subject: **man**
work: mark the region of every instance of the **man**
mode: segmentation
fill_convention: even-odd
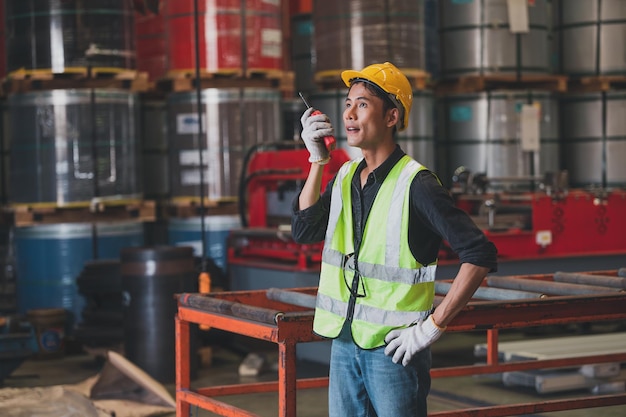
[[[390,62],[368,66],[360,71],[349,70],[342,73],[342,79],[349,88],[343,116],[348,145],[362,149],[363,159],[346,162],[321,195],[321,176],[329,157],[323,138],[335,132],[325,114],[311,116],[313,109],[308,109],[302,116],[302,137],[310,154],[311,169],[301,192],[294,202],[292,233],[295,240],[303,244],[325,240],[313,331],[332,340],[329,379],[329,413],[331,417],[376,416],[380,417],[427,416],[426,398],[430,387],[430,345],[440,337],[447,325],[467,303],[488,272],[497,270],[496,248],[475,225],[465,212],[454,206],[452,199],[433,173],[405,154],[395,142],[395,132],[406,129],[412,104],[412,88],[406,77]],[[438,249],[443,238],[459,256],[461,265],[451,290],[433,312],[434,283]]]

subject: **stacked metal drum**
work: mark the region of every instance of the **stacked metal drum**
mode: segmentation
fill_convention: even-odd
[[[439,1],[441,45],[440,75],[437,82],[438,104],[438,155],[440,177],[451,189],[459,206],[464,207],[496,244],[501,260],[499,270],[518,273],[528,267],[515,265],[517,259],[533,258],[532,264],[543,268],[568,267],[574,260],[606,266],[621,261],[626,246],[620,234],[619,215],[626,188],[626,173],[622,162],[626,157],[626,53],[626,2],[602,0],[548,1],[544,0],[513,2],[505,0],[475,1]],[[598,250],[590,249],[589,241],[607,242],[607,246]],[[540,199],[546,201],[550,210],[541,212]],[[519,249],[526,245],[528,252],[524,257]]]
[[[521,12],[527,16],[527,26],[518,29],[514,11],[510,10],[506,0],[496,0],[487,2],[464,2],[446,1],[440,2],[439,16],[441,39],[441,84],[452,86],[440,95],[438,113],[440,130],[439,157],[442,169],[440,173],[448,185],[458,169],[485,174],[490,179],[520,179],[540,176],[547,171],[554,171],[560,169],[559,122],[559,103],[554,88],[538,89],[531,83],[522,80],[548,80],[551,72],[549,4],[544,0],[535,1],[524,6]],[[463,80],[480,80],[471,88],[465,88]],[[509,81],[487,86],[484,81]]]
[[[561,104],[563,121],[562,125],[563,165],[568,171],[572,185],[577,187],[626,188],[626,171],[623,166],[626,155],[626,93],[626,26],[626,5],[623,1],[583,0],[564,1],[554,0],[553,5],[554,35],[555,42],[554,49],[558,71],[571,77],[576,88],[563,95]]]
[[[503,90],[455,94],[447,94],[440,99],[439,115],[442,120],[441,124],[444,134],[439,154],[443,161],[445,179],[449,182],[458,168],[473,172],[486,174],[489,179],[503,181],[508,178],[512,181],[541,175],[547,171],[559,171],[559,130],[558,99],[551,91],[525,90]],[[539,136],[539,142],[525,150],[522,125],[525,112],[529,110],[537,114],[531,121]]]
[[[240,225],[237,203],[243,161],[249,148],[282,138],[281,92],[278,80],[283,74],[282,12],[281,1],[180,1],[144,2],[138,11],[138,2],[105,0],[89,2],[6,2],[7,62],[12,90],[4,107],[7,170],[6,204],[21,214],[19,227],[10,229],[13,239],[10,253],[17,278],[17,311],[58,308],[66,311],[65,335],[86,342],[97,333],[84,318],[100,321],[105,317],[116,319],[115,326],[106,326],[111,342],[120,341],[117,332],[108,332],[132,322],[143,329],[141,318],[124,318],[123,314],[135,314],[149,321],[151,312],[135,313],[145,294],[155,294],[150,286],[166,275],[166,289],[179,288],[194,292],[198,286],[197,274],[186,268],[184,278],[152,271],[133,257],[135,272],[129,275],[119,251],[131,249],[142,255],[154,246],[157,261],[167,264],[173,247],[184,246],[195,264],[200,259],[210,260],[213,278],[226,275],[226,243],[228,232]],[[133,74],[148,74],[152,88],[139,89],[128,79]],[[146,346],[145,341],[131,340],[135,359],[149,356],[147,351],[137,353],[137,346]],[[171,379],[171,362],[165,376],[156,365],[148,372],[161,379]],[[103,283],[105,271],[122,275]],[[117,300],[102,305],[103,291]],[[145,217],[146,204],[158,210]],[[184,279],[184,286],[173,285],[172,278]],[[165,294],[164,303],[175,303],[171,295]],[[156,331],[160,329],[153,323],[143,323]],[[123,335],[140,335],[131,329]]]
[[[442,77],[449,78],[467,74],[535,74],[544,75],[550,72],[550,28],[548,2],[544,0],[528,2],[526,10],[510,10],[506,0],[494,0],[490,1],[441,1],[439,11],[439,25],[441,37],[441,51],[440,60]],[[527,15],[527,25],[521,29],[516,28],[515,17],[517,12]]]
[[[144,130],[144,185],[155,199],[163,203],[163,214],[151,235],[160,244],[192,246],[195,255],[209,261],[215,282],[227,273],[226,239],[230,230],[241,226],[237,204],[243,163],[249,149],[260,144],[279,140],[281,136],[281,92],[275,81],[284,71],[281,3],[277,1],[230,1],[204,0],[197,2],[197,10],[191,0],[162,2],[160,10],[163,26],[165,71],[157,79],[158,98],[153,96],[142,104]]]
[[[42,310],[65,310],[65,336],[72,339],[89,305],[78,289],[76,280],[86,262],[98,259],[118,259],[121,248],[143,244],[143,226],[140,219],[127,215],[129,208],[141,204],[142,192],[138,168],[138,96],[120,80],[121,75],[129,81],[136,75],[132,5],[128,2],[101,0],[85,3],[76,1],[54,2],[29,2],[6,0],[4,6],[7,74],[5,90],[8,94],[3,107],[3,159],[7,166],[3,203],[12,210],[14,219],[10,232],[11,261],[16,278],[17,312],[22,314]],[[101,87],[103,80],[112,87]]]
[[[626,56],[622,52],[626,39],[626,9],[621,1],[530,1],[519,9],[505,0],[496,0],[487,2],[440,1],[439,14],[441,41],[441,56],[439,121],[441,144],[439,158],[446,176],[452,176],[459,166],[494,179],[499,177],[516,180],[537,177],[560,170],[568,172],[569,186],[599,188],[623,187],[626,179],[619,163],[626,155],[625,131],[622,116],[626,111],[623,86],[626,73]]]

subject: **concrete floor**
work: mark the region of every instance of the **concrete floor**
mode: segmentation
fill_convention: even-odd
[[[429,411],[433,412],[496,404],[506,404],[545,401],[563,398],[572,398],[589,395],[587,391],[574,391],[557,394],[538,394],[531,388],[507,387],[494,377],[477,377],[445,378],[434,380],[429,401]],[[99,373],[103,363],[102,359],[89,354],[80,353],[66,355],[61,359],[38,360],[28,359],[4,381],[4,387],[32,387],[79,383]],[[211,365],[200,368],[193,387],[234,384],[242,382],[270,381],[276,379],[276,371],[269,370],[256,377],[239,377],[238,368],[245,355],[244,343],[217,343],[211,346]],[[485,342],[484,334],[478,333],[446,334],[433,348],[433,359],[435,367],[471,364],[478,361],[473,355],[474,344]],[[277,396],[273,394],[251,394],[225,397],[221,400],[263,416],[277,416]],[[297,395],[298,417],[321,417],[327,415],[327,394],[325,389],[300,390]],[[547,416],[564,417],[621,417],[626,416],[626,405],[600,408],[541,414]],[[298,363],[298,377],[327,376],[327,365],[301,359]],[[270,345],[260,345],[253,342],[248,346],[266,355],[270,365],[276,357],[275,349]],[[510,332],[501,335],[501,341],[528,338],[527,334]],[[192,417],[203,417],[216,415],[203,410],[192,408]],[[175,394],[173,384],[164,384],[166,388],[174,398]],[[176,413],[172,412],[159,415],[174,417]]]

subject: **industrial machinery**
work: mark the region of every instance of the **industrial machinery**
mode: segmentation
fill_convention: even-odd
[[[460,166],[455,172],[451,191],[458,206],[468,212],[496,246],[501,261],[575,257],[626,255],[626,219],[623,215],[626,211],[626,191],[622,189],[593,188],[579,189],[568,189],[567,172],[548,173],[543,177],[490,178],[481,173],[475,174]],[[440,259],[451,259],[453,255],[444,249],[440,255]]]
[[[322,243],[309,245],[298,244],[293,241],[290,232],[292,199],[297,195],[309,172],[308,152],[303,145],[291,141],[260,145],[250,150],[244,162],[244,172],[241,176],[239,203],[242,229],[231,231],[228,246],[228,258],[232,289],[242,289],[237,281],[237,275],[241,280],[241,269],[258,268],[285,271],[319,271]],[[349,158],[344,149],[336,149],[331,152],[331,160],[325,167],[322,184],[326,184]],[[258,288],[266,288],[277,284],[264,285],[258,278]],[[232,273],[233,269],[239,273]]]
[[[626,254],[626,190],[618,188],[568,188],[568,176],[566,171],[547,173],[542,177],[491,177],[460,167],[454,173],[451,192],[458,206],[468,212],[475,222],[496,245],[499,255],[499,273],[508,274],[548,273],[557,270],[586,270],[618,267]],[[291,203],[307,176],[309,167],[308,154],[304,147],[293,142],[280,142],[260,146],[251,150],[246,158],[239,197],[242,229],[231,232],[228,247],[228,258],[231,289],[242,290],[316,285],[323,242],[303,245],[293,242],[290,232]],[[449,277],[457,266],[457,257],[444,242],[439,253],[438,279]],[[326,184],[349,157],[343,149],[333,150],[331,162],[326,167],[322,184]]]

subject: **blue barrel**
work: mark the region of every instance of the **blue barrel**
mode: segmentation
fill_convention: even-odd
[[[212,258],[216,265],[224,271],[227,271],[227,239],[231,230],[239,228],[241,223],[238,215],[216,215],[205,217],[205,250],[204,256]],[[202,256],[202,232],[201,217],[193,217],[191,218],[178,218],[170,219],[168,227],[169,244],[177,246],[190,246],[194,248],[194,255],[198,256]]]
[[[143,225],[138,222],[119,222],[115,223],[98,223],[94,225],[87,223],[66,223],[16,228],[14,238],[16,265],[16,276],[17,308],[20,313],[25,314],[28,310],[47,308],[62,308],[68,311],[67,325],[69,334],[76,323],[81,321],[81,314],[85,301],[79,293],[76,280],[83,268],[85,262],[94,259],[119,259],[121,248],[143,245]]]

